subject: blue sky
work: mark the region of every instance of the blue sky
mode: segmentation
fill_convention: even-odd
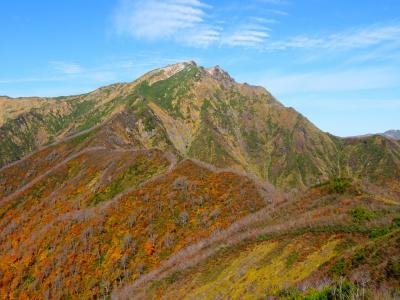
[[[36,0],[3,0],[0,4],[0,95],[19,96],[52,96],[82,93],[110,83],[133,80],[148,70],[183,60],[193,60],[206,67],[218,64],[232,75],[236,80],[264,86],[284,104],[295,108],[323,130],[341,136],[355,135],[400,128],[400,0],[263,0],[241,1],[181,0],[150,0],[146,1],[128,0]]]

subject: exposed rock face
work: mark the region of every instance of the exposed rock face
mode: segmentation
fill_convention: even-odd
[[[222,82],[226,87],[233,84],[234,82],[233,78],[231,78],[231,76],[217,65],[218,66],[211,67],[213,68],[206,69],[209,74],[216,80]]]

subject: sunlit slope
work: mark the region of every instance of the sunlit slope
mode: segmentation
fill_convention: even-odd
[[[362,177],[374,181],[380,178],[397,179],[399,174],[399,144],[381,137],[369,137],[357,139],[340,139],[322,132],[294,109],[285,107],[263,88],[237,83],[225,72],[218,67],[207,69],[197,66],[193,61],[169,66],[149,72],[132,83],[110,85],[87,94],[76,96],[33,100],[31,110],[24,109],[13,115],[9,113],[0,129],[0,165],[5,165],[21,158],[46,145],[62,140],[71,135],[89,130],[112,119],[117,114],[123,113],[128,129],[119,128],[127,137],[133,133],[144,149],[155,148],[172,151],[180,157],[196,158],[219,167],[230,167],[250,173],[283,189],[305,188],[334,176]],[[24,99],[6,99],[8,107],[13,101],[18,108]]]

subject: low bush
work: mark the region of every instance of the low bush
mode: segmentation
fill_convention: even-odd
[[[382,227],[380,228],[372,228],[369,234],[369,238],[372,239],[373,239],[386,235],[388,232],[389,234],[389,229]]]
[[[287,268],[289,268],[297,261],[299,257],[299,253],[296,251],[292,252],[287,258],[286,265]]]
[[[395,228],[400,228],[400,217],[398,218],[394,218],[392,222],[392,226]]]
[[[340,258],[334,265],[333,264],[329,271],[332,274],[336,276],[344,275],[344,271],[346,267],[346,262],[344,258]]]
[[[348,178],[343,178],[337,177],[330,180],[329,188],[331,192],[342,193],[344,193],[349,188],[351,184],[351,180]]]
[[[324,187],[331,193],[337,193],[342,194],[347,191],[348,191],[351,186],[352,181],[350,178],[338,177],[334,177],[329,180],[325,182],[312,186],[315,187]]]
[[[352,267],[356,267],[365,262],[366,259],[368,254],[368,250],[365,248],[360,248],[353,254],[351,259]]]
[[[393,261],[388,263],[387,268],[387,273],[388,277],[397,278],[395,279],[400,279],[400,262],[398,259],[397,261]]]
[[[357,207],[353,209],[349,211],[349,212],[352,217],[354,222],[359,223],[372,220],[375,216],[375,213],[363,207]]]
[[[278,296],[284,299],[297,300],[344,300],[357,299],[357,287],[352,283],[346,280],[340,280],[340,281],[324,288],[320,290],[314,289],[310,289],[303,293],[293,288],[289,288],[281,290],[278,294]]]

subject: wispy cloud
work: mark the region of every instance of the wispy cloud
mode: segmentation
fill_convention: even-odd
[[[84,71],[83,67],[76,63],[65,62],[61,61],[51,61],[50,64],[55,70],[61,72],[61,73],[69,75],[82,73]]]
[[[279,23],[279,21],[273,18],[256,17],[250,17],[250,20],[256,22],[263,24],[272,24]]]
[[[146,1],[132,0],[120,0],[114,12],[113,21],[115,32],[121,35],[127,35],[139,39],[158,41],[159,39],[170,40],[183,44],[198,47],[206,47],[213,45],[255,48],[275,51],[291,49],[326,49],[339,51],[366,48],[383,43],[400,39],[400,24],[383,25],[379,24],[351,29],[319,36],[304,34],[281,39],[274,39],[273,31],[268,27],[277,24],[282,17],[288,16],[288,13],[280,8],[291,3],[287,0],[257,0],[257,2],[265,4],[263,15],[253,11],[254,15],[248,15],[245,21],[235,22],[237,18],[216,13],[217,8],[207,4],[205,0],[150,0]]]
[[[387,41],[396,41],[400,39],[400,23],[395,25],[379,26],[372,26],[364,28],[351,30],[341,33],[331,35],[328,40],[326,47],[330,48],[345,49],[350,49],[366,47],[371,46]]]
[[[268,32],[270,29],[264,25],[266,19],[258,18],[251,18],[249,23],[239,26],[239,28],[235,30],[230,34],[225,35],[221,40],[221,44],[225,45],[234,46],[257,47],[265,42],[266,39],[270,36]]]
[[[138,38],[151,39],[166,38],[176,35],[184,30],[193,28],[198,25],[203,23],[206,14],[205,10],[210,7],[199,0],[168,0],[164,1],[158,0],[139,1],[133,0],[121,0],[114,13],[114,25],[118,34],[126,34]]]
[[[282,50],[299,48],[306,49],[316,48],[338,50],[348,50],[364,48],[374,46],[382,43],[398,41],[400,38],[400,24],[394,24],[392,25],[375,25],[359,28],[352,29],[341,32],[319,37],[307,36],[295,36],[285,40],[275,40],[266,45],[266,49],[273,50]]]
[[[221,36],[221,30],[222,28],[218,26],[214,26],[202,25],[204,26],[199,26],[195,29],[189,31],[188,34],[182,37],[182,41],[189,45],[204,47],[206,47],[210,45],[219,41]]]
[[[206,47],[212,45],[222,45],[252,47],[257,47],[263,43],[269,36],[269,29],[264,25],[279,23],[276,18],[255,16],[253,17],[248,17],[247,21],[237,23],[229,22],[229,16],[221,15],[216,14],[213,7],[205,2],[200,0],[151,0],[147,1],[129,0],[120,0],[114,12],[113,19],[114,29],[117,34],[130,36],[137,39],[141,39],[153,41],[162,40],[172,40],[186,45],[198,47]],[[268,3],[272,5],[280,4],[283,0],[268,0]],[[279,11],[275,12],[285,14],[284,12]]]
[[[266,11],[276,15],[283,16],[288,16],[289,14],[285,11],[277,9],[269,9]]]
[[[69,63],[61,61],[49,61],[49,68],[45,76],[41,74],[32,74],[16,78],[0,78],[0,85],[5,84],[34,83],[72,82],[77,81],[84,83],[97,85],[110,83],[116,81],[130,81],[151,69],[182,61],[195,60],[199,58],[183,56],[169,57],[162,56],[156,52],[148,52],[144,53],[139,53],[131,57],[124,57],[95,66],[82,65],[77,63]]]
[[[374,68],[362,68],[350,70],[326,71],[302,73],[284,74],[275,73],[265,74],[263,79],[258,83],[269,89],[271,92],[279,94],[289,94],[319,92],[333,92],[350,91],[371,90],[375,89],[395,87],[400,85],[400,74],[395,70],[391,68]]]
[[[364,110],[379,109],[400,109],[400,98],[370,98],[366,97],[352,98],[350,102],[347,97],[341,98],[336,95],[332,95],[332,96],[324,94],[322,97],[319,93],[317,97],[308,95],[305,98],[304,96],[296,97],[296,99],[289,102],[288,105],[300,105],[303,107],[329,110],[346,112],[353,111],[359,112]]]

